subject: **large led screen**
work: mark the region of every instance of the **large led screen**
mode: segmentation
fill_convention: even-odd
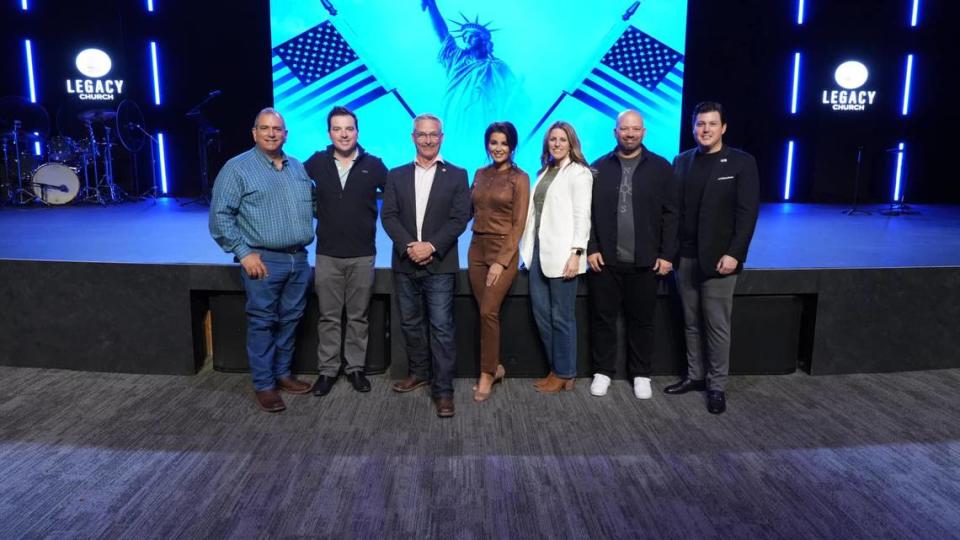
[[[344,105],[354,110],[359,117],[360,144],[394,166],[413,160],[414,149],[410,136],[414,114],[430,112],[443,118],[445,137],[442,150],[445,159],[472,170],[487,163],[482,132],[491,121],[511,120],[521,133],[516,161],[530,172],[537,171],[545,128],[558,119],[568,121],[576,127],[589,161],[612,149],[616,113],[627,108],[637,108],[646,117],[646,145],[669,160],[679,150],[687,4],[685,0],[646,0],[640,3],[620,0],[525,0],[514,2],[480,2],[464,0],[271,0],[272,62],[275,107],[284,114],[290,134],[285,150],[302,159],[329,144],[325,117],[333,105]]]

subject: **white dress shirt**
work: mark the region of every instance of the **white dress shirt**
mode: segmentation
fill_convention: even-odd
[[[438,164],[443,161],[442,157],[438,154],[437,158],[426,167],[422,166],[419,162],[415,160],[415,196],[417,237],[418,241],[423,241],[422,234],[422,228],[430,193],[434,180]]]

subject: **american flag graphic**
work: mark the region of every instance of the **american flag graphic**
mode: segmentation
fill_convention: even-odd
[[[660,116],[669,122],[680,106],[682,96],[683,66],[683,55],[633,26],[629,26],[571,95],[589,106],[614,119],[619,111],[629,108],[639,110],[646,116]]]
[[[274,106],[285,114],[308,117],[314,114],[325,114],[328,108],[335,104],[342,105],[354,110],[388,93],[382,86],[332,23],[328,20],[275,47],[273,53]]]

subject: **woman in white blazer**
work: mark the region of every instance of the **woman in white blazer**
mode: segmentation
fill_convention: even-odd
[[[593,176],[582,153],[579,140],[572,125],[561,121],[550,126],[544,138],[541,159],[542,168],[532,188],[525,228],[520,242],[520,255],[529,273],[529,291],[533,313],[551,370],[547,377],[536,381],[534,385],[540,392],[556,392],[573,389],[576,372],[576,321],[575,304],[579,275],[585,273],[587,264],[585,250],[588,242],[591,218],[590,214]]]

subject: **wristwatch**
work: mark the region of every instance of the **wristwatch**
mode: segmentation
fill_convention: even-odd
[[[581,248],[575,248],[571,251],[578,256],[582,256],[584,250]]]

